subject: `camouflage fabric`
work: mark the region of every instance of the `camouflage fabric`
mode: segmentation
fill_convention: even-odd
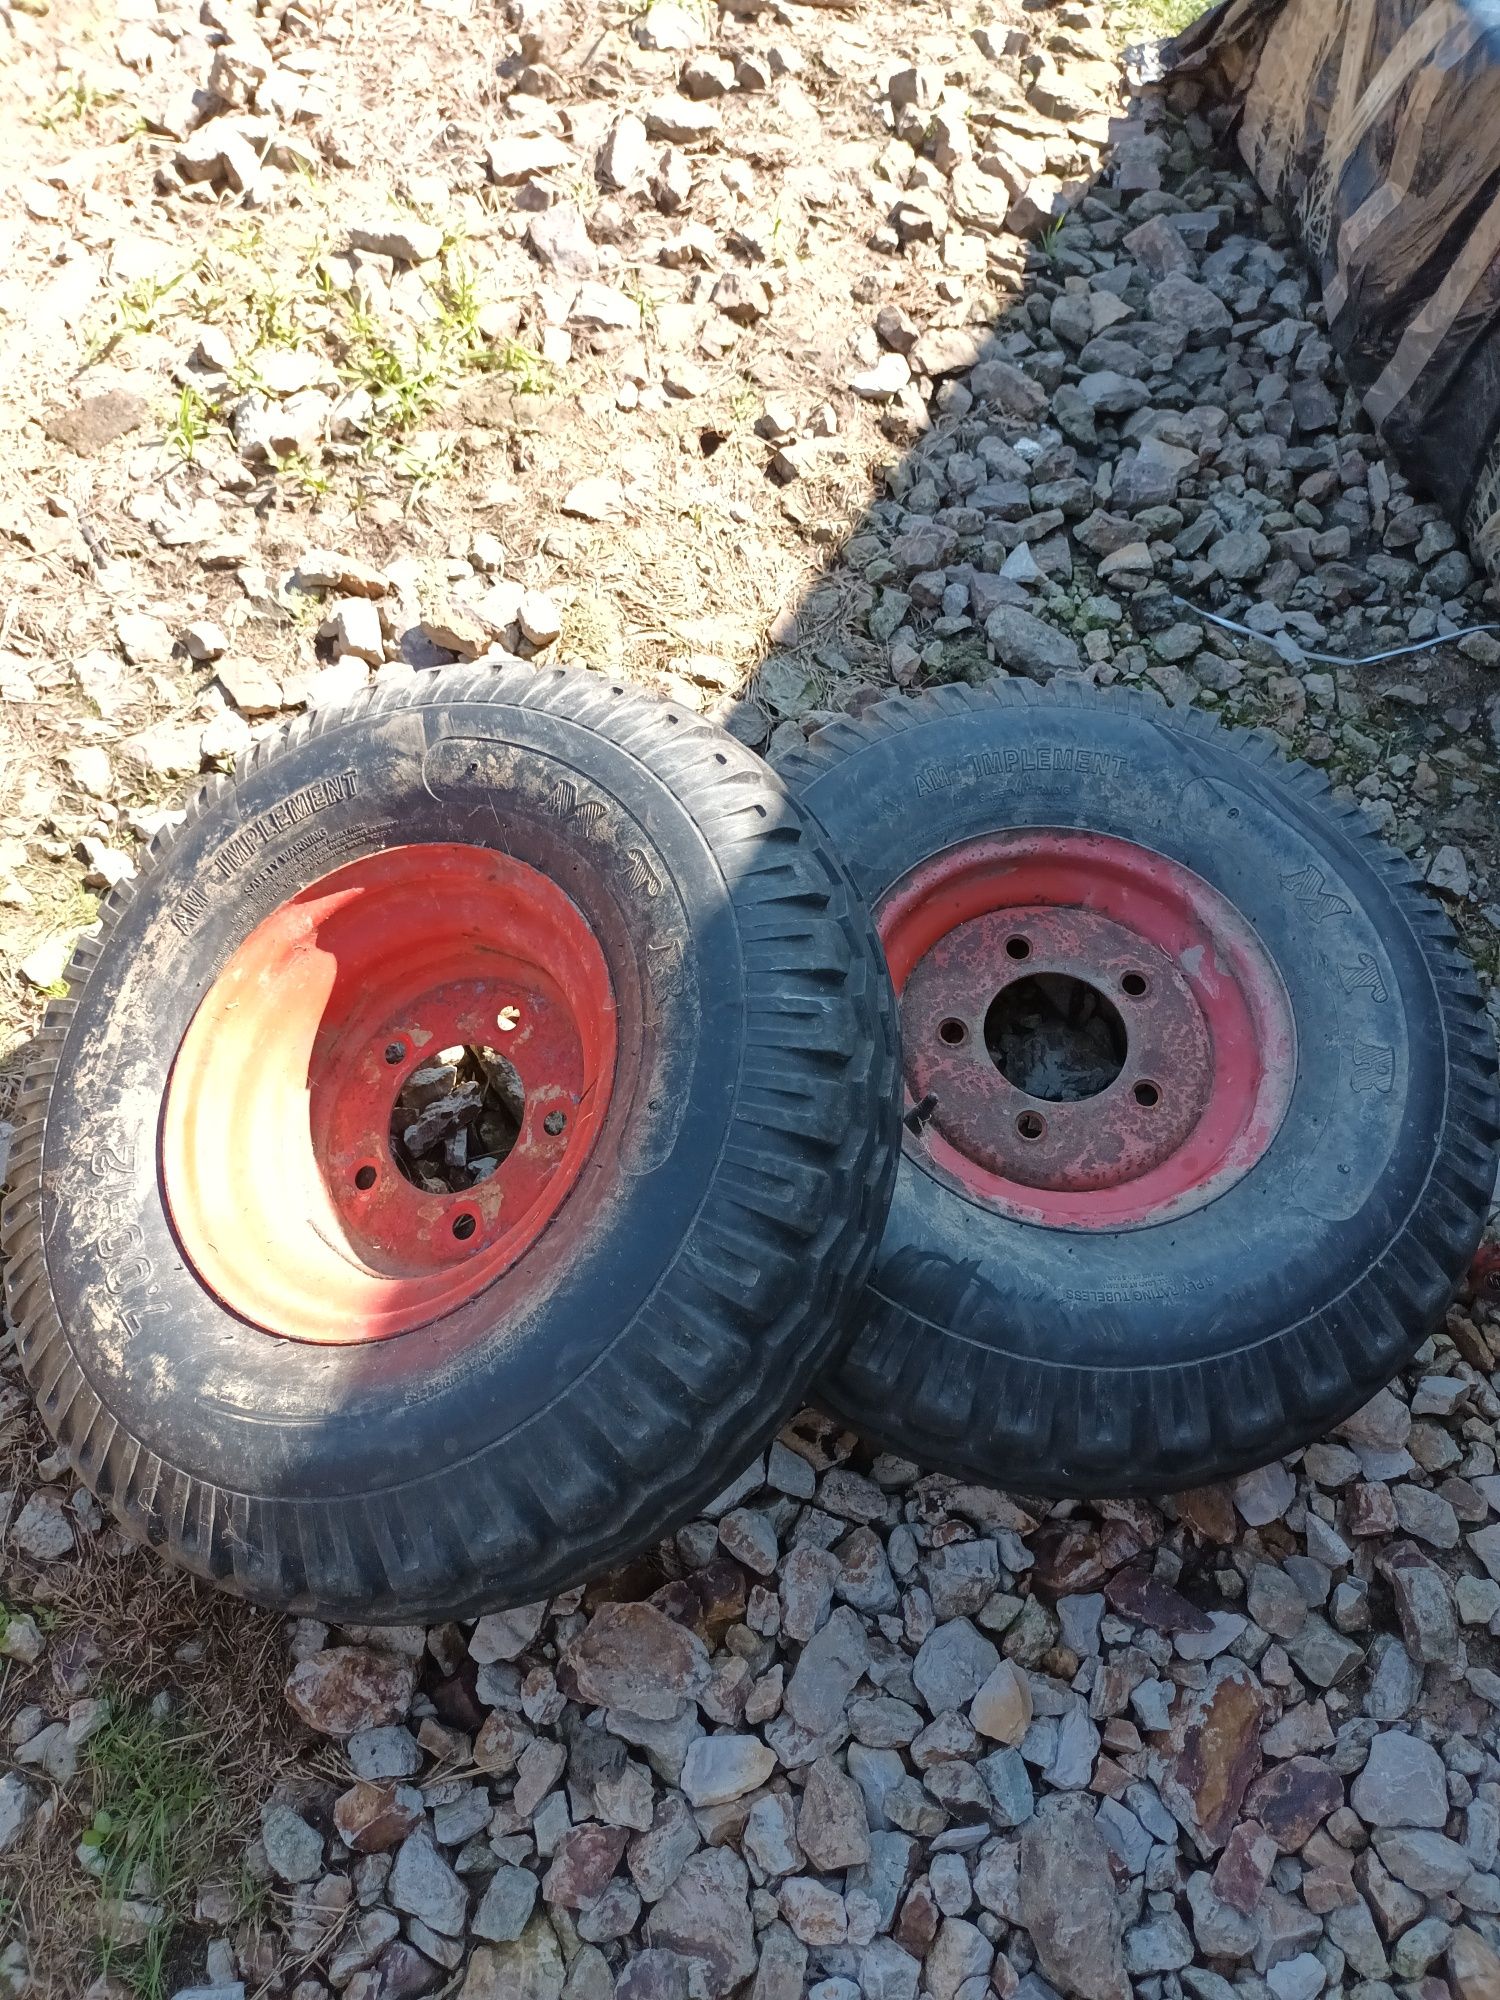
[[[1331,335],[1376,429],[1412,477],[1469,535],[1476,560],[1500,577],[1500,0],[1223,0],[1165,51],[1177,74],[1204,73],[1239,104],[1238,147],[1261,187],[1284,207],[1321,282]]]

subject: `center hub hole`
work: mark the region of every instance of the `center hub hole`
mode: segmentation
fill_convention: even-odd
[[[1127,1048],[1126,1029],[1117,1008],[1097,987],[1066,974],[1037,973],[1013,982],[994,998],[984,1018],[984,1039],[990,1058],[1010,1083],[1031,1096],[1048,1101],[1071,1102],[1096,1096],[1114,1082],[1124,1064]]]
[[[516,1146],[524,1116],[526,1091],[512,1061],[487,1045],[465,1045],[446,1048],[407,1077],[391,1111],[390,1151],[402,1175],[421,1190],[439,1194],[466,1190],[487,1180]]]

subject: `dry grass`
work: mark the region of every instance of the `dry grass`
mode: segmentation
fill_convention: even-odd
[[[204,1939],[192,1923],[198,1891],[218,1884],[239,1927],[262,1924],[277,1951],[267,1898],[243,1872],[243,1847],[278,1770],[293,1757],[292,1720],[280,1695],[285,1669],[281,1620],[197,1584],[107,1526],[73,1559],[38,1569],[12,1558],[3,1577],[6,1607],[31,1611],[47,1637],[46,1653],[34,1667],[0,1667],[0,1729],[7,1739],[18,1712],[34,1703],[64,1718],[75,1700],[104,1697],[109,1719],[82,1747],[77,1777],[61,1791],[29,1772],[45,1796],[24,1837],[0,1866],[0,1945],[24,1938],[31,1951],[30,2000],[77,2000],[97,1973],[108,1970],[144,2000],[158,2000],[201,1969]],[[164,1916],[143,1945],[108,1941],[106,1910],[119,1897],[140,1897],[160,1905]],[[19,1419],[22,1433],[7,1442],[5,1480],[36,1484],[33,1424]]]

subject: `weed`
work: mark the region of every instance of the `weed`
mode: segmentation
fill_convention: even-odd
[[[241,1923],[261,1923],[272,1909],[270,1886],[263,1877],[254,1874],[242,1861],[235,1887],[236,1920]]]
[[[43,1635],[49,1635],[58,1628],[59,1619],[55,1608],[47,1605],[23,1606],[12,1606],[0,1598],[0,1640],[3,1640],[13,1621],[20,1618],[29,1618]]]
[[[642,328],[649,331],[655,327],[657,322],[657,300],[635,280],[628,279],[620,286],[624,293],[636,306],[640,314]]]
[[[295,485],[302,494],[310,498],[324,498],[331,489],[331,480],[328,474],[303,454],[294,452],[273,461],[277,475]]]
[[[295,316],[293,295],[268,285],[252,292],[247,302],[248,314],[256,334],[256,346],[295,348],[303,343],[305,335]]]
[[[342,312],[343,378],[351,385],[365,388],[373,402],[372,449],[378,456],[382,441],[406,433],[431,411],[466,373],[499,370],[515,376],[518,388],[541,393],[548,385],[540,358],[516,341],[486,342],[478,329],[482,302],[466,260],[456,248],[445,255],[442,276],[430,293],[434,315],[393,332],[356,299],[335,302]]]
[[[1106,21],[1108,26],[1127,40],[1164,38],[1180,33],[1205,10],[1206,0],[1106,0]]]
[[[54,912],[54,921],[57,927],[64,930],[81,930],[99,920],[100,900],[95,893],[75,885]]]
[[[157,308],[183,281],[189,273],[181,271],[164,280],[148,274],[133,282],[122,295],[118,303],[118,310],[123,330],[134,333],[146,333],[154,330],[161,316]]]
[[[459,249],[453,248],[444,256],[440,281],[433,289],[441,324],[462,348],[476,348],[481,342],[478,324],[482,301],[470,264]]]
[[[771,231],[771,255],[773,261],[784,266],[796,266],[801,260],[797,246],[795,230],[787,226],[787,217],[779,200],[774,207]]]
[[[1037,240],[1038,254],[1049,268],[1055,269],[1058,262],[1062,235],[1067,217],[1063,216],[1055,219],[1043,231]]]
[[[546,394],[554,387],[554,376],[539,354],[518,341],[507,337],[484,349],[478,364],[484,369],[506,373],[513,377],[516,391],[527,394]]]
[[[168,428],[165,441],[185,462],[193,463],[198,448],[209,435],[209,410],[204,400],[190,385],[183,385],[172,421]]]
[[[451,440],[434,438],[430,436],[414,446],[397,446],[390,455],[391,467],[409,484],[408,507],[418,504],[432,487],[452,469],[454,461],[454,446]]]
[[[80,1857],[108,1900],[144,1899],[161,1907],[161,1921],[151,1926],[145,1945],[127,1951],[105,1937],[101,1942],[101,1971],[124,1956],[135,1960],[130,1969],[143,2000],[161,2000],[165,1963],[174,1927],[187,1913],[203,1849],[218,1829],[221,1812],[218,1786],[203,1753],[208,1731],[189,1732],[180,1722],[160,1717],[153,1708],[133,1701],[119,1703],[84,1749],[84,1765],[92,1786],[93,1819],[82,1836]]]
[[[371,396],[379,429],[405,430],[436,406],[451,374],[441,342],[414,328],[404,341],[389,332],[362,307],[351,307],[347,321],[348,336],[344,374],[351,385],[365,388]]]
[[[147,274],[134,281],[114,300],[109,302],[107,321],[88,353],[90,366],[106,356],[126,334],[142,335],[154,330],[163,315],[159,309],[164,301],[191,273],[186,268],[165,279]]]
[[[47,108],[36,114],[35,122],[49,132],[57,133],[64,124],[84,120],[92,113],[118,101],[119,93],[100,89],[78,78],[63,88]]]

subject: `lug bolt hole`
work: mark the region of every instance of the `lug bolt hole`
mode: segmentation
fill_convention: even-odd
[[[950,1018],[939,1023],[938,1034],[942,1042],[949,1046],[956,1047],[962,1045],[967,1037],[967,1028],[961,1020]]]
[[[400,1063],[406,1055],[406,1046],[404,1042],[394,1041],[386,1046],[384,1053],[384,1058],[387,1064],[394,1066]]]
[[[1029,1141],[1034,1141],[1044,1137],[1047,1128],[1045,1119],[1035,1111],[1027,1110],[1019,1114],[1016,1119],[1016,1128],[1021,1137]]]
[[[1148,1081],[1137,1082],[1133,1089],[1133,1095],[1136,1102],[1144,1108],[1153,1108],[1160,1102],[1160,1091],[1156,1085]]]
[[[1121,979],[1121,990],[1130,997],[1141,997],[1148,991],[1148,982],[1145,976],[1137,972],[1128,972]]]
[[[366,1165],[359,1168],[353,1177],[356,1187],[362,1190],[367,1190],[374,1185],[377,1177],[375,1167]]]
[[[554,1110],[546,1115],[543,1121],[543,1129],[549,1136],[558,1136],[566,1127],[566,1116],[561,1110]]]
[[[464,1213],[456,1217],[452,1225],[452,1232],[455,1238],[461,1241],[467,1240],[473,1236],[477,1226],[475,1216],[469,1213]]]
[[[1005,952],[1012,960],[1023,961],[1031,956],[1031,946],[1029,940],[1022,936],[1013,936],[1006,941]]]

